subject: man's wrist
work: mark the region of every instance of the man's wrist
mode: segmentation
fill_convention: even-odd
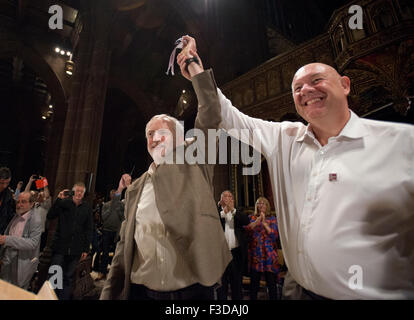
[[[194,62],[195,63],[199,65],[200,67],[200,62],[198,58],[196,57],[191,57],[193,58],[189,58],[185,60],[185,65],[186,63],[185,69],[188,73],[189,72],[188,69],[189,65]]]
[[[192,61],[188,64],[186,66],[186,71],[190,76],[192,78],[201,73],[204,71],[200,64],[198,60],[197,59],[197,63],[194,59],[194,61]]]

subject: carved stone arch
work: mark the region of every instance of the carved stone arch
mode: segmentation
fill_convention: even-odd
[[[38,75],[47,86],[48,91],[51,95],[51,102],[54,106],[53,111],[53,120],[51,130],[50,139],[47,143],[46,155],[43,169],[44,175],[48,177],[49,186],[50,190],[54,190],[55,184],[55,180],[59,155],[58,151],[62,140],[63,131],[68,105],[67,99],[68,95],[59,77],[45,58],[34,47],[30,46],[17,38],[13,39],[4,39],[0,48],[0,59],[7,59],[13,57],[19,57],[32,70]],[[62,62],[62,68],[64,67]]]
[[[49,90],[53,95],[52,100],[57,107],[55,111],[58,112],[65,111],[67,103],[65,90],[59,78],[48,63],[41,54],[37,52],[34,48],[26,45],[19,40],[7,40],[2,43],[0,50],[0,59],[5,59],[16,56],[22,59],[46,84]]]

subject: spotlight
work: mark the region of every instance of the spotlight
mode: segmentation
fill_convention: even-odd
[[[42,119],[45,120],[46,120],[46,116],[42,116]]]
[[[55,50],[56,53],[59,53],[60,52],[60,48],[58,47],[56,47]]]
[[[63,50],[61,50],[60,53],[61,55],[65,55],[66,52]]]
[[[53,107],[53,105],[49,105],[49,108],[52,109]]]
[[[187,104],[187,101],[185,100],[182,101],[184,102],[182,103]]]
[[[186,90],[182,90],[183,95],[185,92],[186,94]]]
[[[69,52],[68,50],[66,53],[67,56],[70,56],[71,54],[70,50]]]

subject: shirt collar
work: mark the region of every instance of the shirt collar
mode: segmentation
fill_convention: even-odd
[[[28,211],[22,215],[17,214],[17,215],[19,219],[23,219],[23,220],[27,221],[30,216],[30,211],[31,213],[32,209]]]
[[[311,129],[309,123],[306,127],[306,128],[296,139],[297,142],[303,142],[306,136],[310,137],[310,138],[314,139],[314,135]]]
[[[368,133],[364,129],[361,119],[350,109],[350,118],[346,124],[337,137],[345,137],[353,139],[357,139],[363,137]],[[316,139],[310,125],[308,123],[305,130],[300,134],[296,140],[298,142],[303,142],[306,136],[312,139]]]
[[[156,166],[155,162],[152,162],[148,169],[148,173],[151,177],[153,175],[156,169],[157,165]]]
[[[338,136],[338,137],[341,136],[349,138],[354,139],[362,138],[363,136],[367,135],[367,133],[360,118],[351,110],[350,111],[351,117],[347,123]]]

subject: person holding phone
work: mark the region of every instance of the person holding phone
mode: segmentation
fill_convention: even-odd
[[[83,182],[74,183],[72,190],[74,195],[70,196],[70,190],[66,189],[61,191],[58,196],[52,207],[48,212],[47,219],[59,218],[52,245],[53,256],[51,265],[56,265],[61,266],[63,273],[63,289],[56,289],[57,297],[62,300],[67,300],[71,299],[73,278],[78,262],[83,260],[87,257],[90,247],[93,224],[93,217],[92,208],[87,202],[83,201],[86,188]]]
[[[46,229],[47,221],[46,216],[52,205],[51,200],[48,184],[46,177],[41,176],[39,175],[33,174],[29,179],[28,183],[27,183],[25,188],[25,192],[30,192],[34,181],[37,190],[36,192],[35,204],[33,208],[35,214],[39,215],[42,223],[42,233],[41,238],[40,251],[42,251],[46,244],[47,237],[47,233]]]

